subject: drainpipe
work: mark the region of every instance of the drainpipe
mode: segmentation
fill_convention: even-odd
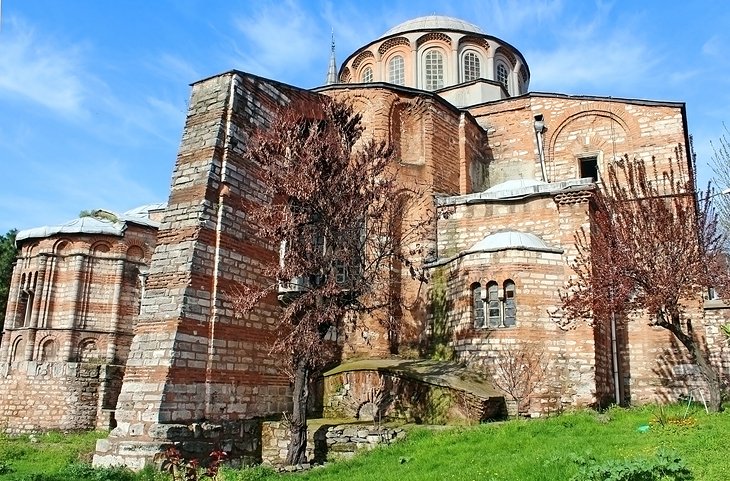
[[[614,382],[614,389],[615,401],[617,405],[621,404],[620,388],[619,381],[619,367],[618,362],[616,322],[615,314],[612,310],[611,317],[611,337],[612,359]]]
[[[534,115],[534,127],[536,139],[537,144],[542,176],[542,180],[545,182],[549,182],[547,176],[544,152],[544,142],[543,135],[547,128],[545,125],[544,118],[542,114]]]

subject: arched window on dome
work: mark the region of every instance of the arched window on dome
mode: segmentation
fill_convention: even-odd
[[[371,67],[367,66],[362,70],[361,77],[361,82],[364,83],[368,83],[373,82],[373,71]]]
[[[444,81],[445,77],[444,70],[444,57],[441,51],[436,49],[432,49],[427,51],[424,57],[424,82],[425,90],[431,91],[440,89],[444,87]]]
[[[481,284],[477,282],[471,285],[471,290],[473,313],[474,327],[479,328],[485,327],[485,322],[484,301],[482,297],[482,288]]]
[[[389,60],[388,65],[388,82],[393,84],[400,85],[404,85],[405,81],[404,61],[403,57],[399,55],[395,55]]]
[[[465,82],[477,79],[481,77],[481,69],[480,60],[477,54],[472,51],[468,51],[470,52],[466,52],[462,58],[462,80]]]
[[[503,85],[505,89],[509,92],[509,69],[505,63],[499,60],[496,65],[495,74],[495,78],[499,83]]]

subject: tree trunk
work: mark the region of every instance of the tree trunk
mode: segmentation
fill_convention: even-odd
[[[721,410],[721,385],[719,377],[716,371],[711,364],[709,357],[694,341],[691,351],[693,359],[697,365],[701,375],[707,384],[709,392],[709,398],[707,402],[708,409],[713,412],[717,412]]]
[[[286,460],[287,465],[297,465],[306,463],[307,431],[306,412],[307,408],[308,394],[309,369],[306,361],[301,360],[297,362],[294,378],[293,395],[293,410],[291,420],[291,437]]]
[[[697,365],[700,374],[707,385],[710,399],[706,400],[708,411],[717,412],[721,410],[721,385],[719,377],[712,365],[709,359],[709,355],[700,346],[694,336],[691,321],[687,320],[687,334],[675,327],[681,324],[675,323],[669,329],[674,335],[688,350],[691,357],[691,361]]]

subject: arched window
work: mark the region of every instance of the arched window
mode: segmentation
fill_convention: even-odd
[[[57,353],[57,345],[55,341],[51,339],[49,339],[42,344],[40,355],[40,362],[51,362],[56,361]]]
[[[509,70],[505,64],[501,62],[498,62],[496,68],[496,80],[504,86],[507,91],[509,91]]]
[[[22,361],[25,359],[25,341],[22,337],[18,337],[15,341],[12,349],[10,363]]]
[[[475,52],[467,52],[463,57],[463,81],[469,81],[474,80],[480,78],[481,74],[480,66],[480,62],[479,58]]]
[[[427,52],[425,56],[425,65],[424,69],[425,79],[425,90],[431,91],[443,88],[444,84],[444,62],[443,55],[439,50],[433,49]]]
[[[405,81],[404,70],[404,61],[403,56],[397,55],[390,59],[388,66],[388,82],[398,85],[404,85]]]
[[[364,83],[369,83],[373,81],[373,72],[372,67],[368,66],[363,69],[361,76],[361,82]]]
[[[511,327],[516,325],[516,310],[515,293],[516,291],[514,282],[510,280],[504,281],[504,318],[503,323],[505,327]]]
[[[78,352],[78,357],[79,361],[84,362],[92,362],[100,359],[100,353],[98,349],[96,341],[92,339],[87,339],[82,341],[79,345]]]
[[[484,301],[482,298],[482,289],[480,283],[474,283],[471,288],[474,323],[475,328],[481,328],[485,327],[485,322]]]
[[[499,288],[496,282],[490,282],[487,287],[488,320],[488,327],[496,328],[501,326],[501,305],[499,297]]]

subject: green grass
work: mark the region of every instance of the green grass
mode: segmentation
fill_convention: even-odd
[[[464,480],[495,481],[568,481],[579,472],[582,463],[597,463],[638,458],[652,459],[662,450],[671,450],[683,459],[697,480],[717,481],[730,479],[730,413],[710,415],[695,411],[690,414],[697,420],[695,426],[652,425],[647,432],[636,431],[640,426],[648,424],[658,411],[655,406],[629,410],[613,409],[601,414],[589,411],[573,413],[542,420],[517,420],[504,423],[451,429],[446,431],[414,430],[404,442],[357,457],[350,461],[337,463],[296,477],[297,481],[321,481],[346,479],[350,481]],[[685,408],[678,406],[669,409],[669,414],[681,418]],[[276,480],[288,477],[274,474],[259,479]]]
[[[82,461],[88,461],[88,454],[93,449],[96,439],[106,436],[106,433],[96,432],[65,434],[57,432],[30,436],[10,436],[0,435],[0,481],[11,480],[21,480],[39,472],[54,473],[70,463]]]
[[[504,423],[436,430],[418,428],[411,431],[405,441],[358,456],[349,461],[336,462],[303,474],[276,474],[264,467],[239,471],[225,469],[221,477],[224,481],[325,481],[329,480],[366,481],[450,480],[509,481],[568,481],[576,475],[581,479],[608,479],[578,473],[587,467],[625,460],[645,459],[656,460],[659,452],[672,452],[681,458],[698,481],[717,481],[730,479],[730,412],[708,415],[696,408],[691,411],[692,422],[679,423],[684,414],[684,406],[675,406],[662,410],[654,406],[627,410],[615,408],[603,413],[583,411],[540,420],[517,420]],[[15,472],[0,474],[0,480],[35,481],[132,481],[153,480],[150,472],[132,477],[127,473],[118,472],[94,473],[81,466],[63,467],[80,459],[87,459],[99,434],[90,433],[79,435],[38,435],[38,443],[30,443],[27,438],[0,438],[0,462],[8,463]],[[635,477],[614,479],[681,479],[677,478]],[[647,432],[639,432],[638,427],[651,424]]]

